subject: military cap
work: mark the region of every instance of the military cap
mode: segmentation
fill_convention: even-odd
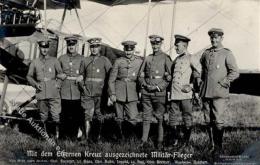
[[[176,34],[178,35],[174,35],[175,39],[175,44],[181,41],[184,42],[188,43],[190,40],[191,39],[185,36],[181,35]]]
[[[128,51],[132,51],[135,47],[136,44],[138,44],[134,41],[125,41],[121,43],[124,47],[124,50]]]
[[[161,43],[164,39],[164,38],[158,35],[150,35],[149,38],[151,43]]]
[[[43,41],[38,41],[38,43],[39,47],[48,48],[49,48],[49,42],[51,41],[47,40],[41,40]]]
[[[69,37],[65,37],[65,38],[67,45],[73,45],[77,44],[78,40],[78,38],[74,36],[67,36]]]
[[[220,36],[224,35],[224,31],[222,29],[218,28],[213,28],[208,31],[208,35],[210,36],[214,34],[216,34]]]
[[[103,39],[100,38],[91,38],[87,40],[90,46],[93,45],[100,45],[101,44],[101,40]]]

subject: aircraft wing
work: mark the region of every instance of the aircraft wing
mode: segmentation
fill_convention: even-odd
[[[259,86],[260,82],[260,72],[258,71],[244,71],[240,70],[240,75],[238,79],[236,79],[233,83],[232,81],[230,91],[231,93],[242,94],[247,94],[251,95],[260,96],[260,90]]]
[[[0,0],[1,3],[23,10],[29,9],[33,8],[44,9],[44,0]],[[47,2],[47,9],[63,9],[65,5],[67,5],[72,8],[80,8],[80,0],[46,0]]]
[[[90,1],[97,2],[95,3],[100,3],[106,5],[112,6],[117,5],[124,5],[131,4],[142,3],[146,3],[149,1],[147,0],[88,0]],[[162,1],[164,0],[153,0],[151,1],[156,2]]]
[[[47,9],[62,9],[67,5],[71,8],[80,8],[80,0],[47,0]],[[38,0],[38,2],[37,2],[35,7],[39,8],[40,9],[44,9],[44,0]]]
[[[9,77],[10,81],[11,82],[17,84],[27,84],[26,76],[28,71],[28,65],[24,64],[22,60],[19,58],[12,55],[7,51],[1,48],[0,49],[0,64],[2,65],[6,68],[6,72],[5,74]],[[2,73],[0,77],[4,76],[3,75]]]

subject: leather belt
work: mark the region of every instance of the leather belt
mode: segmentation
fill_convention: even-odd
[[[117,80],[126,81],[133,82],[137,81],[129,78],[117,78]]]
[[[78,78],[76,77],[67,76],[66,79],[69,80],[76,80]]]
[[[98,78],[86,78],[85,81],[89,81],[100,82],[104,81],[104,79]]]
[[[156,79],[162,79],[164,77],[160,76],[150,76],[145,78]]]
[[[48,78],[44,77],[43,81],[45,82],[53,80],[56,80],[53,78]]]

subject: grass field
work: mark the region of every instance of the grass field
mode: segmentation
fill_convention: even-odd
[[[253,130],[248,130],[232,129],[225,131],[224,138],[223,151],[222,155],[231,156],[241,154],[251,146],[257,143],[260,139],[260,97],[257,97],[245,95],[233,95],[230,99],[229,111],[227,111],[227,118],[230,122],[229,126],[236,127],[258,127],[259,129]],[[45,159],[57,159],[55,146],[54,148],[46,141],[37,139],[25,134],[19,132],[8,127],[0,129],[0,164],[7,164],[15,160],[14,164],[22,163],[17,160],[25,161]],[[59,141],[57,144],[63,151],[76,153],[81,152],[83,157],[79,158],[67,158],[72,159],[70,164],[78,163],[75,161],[79,159],[78,162],[82,162],[82,159],[86,159],[83,152],[87,151],[97,153],[104,153],[113,152],[118,153],[135,152],[139,153],[144,152],[149,154],[156,150],[152,146],[145,150],[141,150],[138,146],[139,142],[139,138],[131,137],[123,141],[112,143],[105,140],[98,144],[94,143],[89,143],[88,145],[79,142],[65,141]],[[203,129],[195,128],[192,133],[191,140],[191,145],[180,152],[184,153],[193,154],[191,159],[186,159],[188,161],[195,160],[202,161],[196,164],[205,164],[207,162],[211,161],[211,156],[208,150],[209,140],[208,136]],[[202,118],[200,112],[194,112],[195,122],[201,123]],[[40,156],[42,151],[49,151],[53,153],[53,155],[49,157],[44,157]],[[29,150],[37,151],[38,156],[36,157],[26,155]],[[257,160],[260,162],[260,152],[258,148],[258,153],[254,153]],[[166,150],[163,152],[176,152],[176,150]],[[184,158],[180,158],[175,160],[186,161]],[[87,158],[95,163],[94,158]],[[59,161],[60,160],[65,158],[58,157]],[[172,159],[163,159],[167,161]],[[70,163],[68,159],[66,163]],[[115,164],[115,162],[110,164]]]

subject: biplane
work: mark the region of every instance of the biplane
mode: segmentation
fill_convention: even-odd
[[[145,56],[147,51],[147,34],[152,32],[161,34],[165,36],[171,36],[165,42],[167,52],[173,57],[172,49],[174,48],[172,41],[172,34],[177,31],[195,38],[194,45],[193,51],[199,56],[208,44],[202,43],[206,46],[198,48],[198,44],[207,37],[206,30],[215,24],[209,22],[219,16],[227,19],[224,23],[233,22],[233,26],[241,29],[238,32],[244,31],[243,35],[251,35],[245,42],[239,42],[234,44],[250,45],[249,40],[260,42],[250,32],[233,20],[229,20],[223,11],[227,8],[212,12],[207,14],[198,12],[199,16],[197,22],[186,26],[187,22],[183,21],[181,16],[176,14],[176,10],[180,10],[191,9],[194,4],[197,7],[205,7],[208,11],[216,9],[217,3],[212,1],[206,2],[201,2],[201,0],[183,0],[185,1],[172,0],[82,0],[0,0],[1,17],[0,18],[0,63],[6,69],[1,74],[1,79],[4,83],[1,91],[0,112],[3,110],[3,105],[7,106],[8,102],[4,102],[8,83],[16,84],[28,88],[26,79],[25,79],[30,61],[38,57],[37,42],[47,36],[51,39],[52,44],[51,53],[54,56],[58,56],[64,53],[64,47],[63,38],[70,33],[76,33],[72,30],[66,30],[68,25],[77,32],[77,36],[80,40],[79,50],[81,54],[88,56],[88,46],[85,42],[88,38],[85,33],[93,35],[101,35],[108,44],[103,44],[102,49],[102,54],[109,57],[112,62],[117,58],[123,55],[123,52],[118,49],[119,45],[114,42],[120,43],[123,39],[132,39],[146,41],[140,44],[138,43],[139,47],[145,47],[141,54]],[[260,74],[259,70],[245,71],[241,71],[240,78],[231,85],[231,93],[239,93],[250,94],[260,96],[260,91],[256,84],[260,83]],[[111,27],[106,19],[113,17],[114,24],[119,24],[117,27]],[[18,106],[20,108],[30,103],[34,98],[33,96]],[[110,26],[111,35],[105,35],[101,28],[103,27],[108,29]],[[128,35],[124,36],[119,32],[118,27],[124,28],[123,32]],[[71,10],[69,20],[64,16]],[[52,16],[48,16],[49,20],[46,15],[58,15],[54,20]],[[126,11],[127,4],[132,11]],[[119,17],[120,14],[123,17],[129,15],[128,19]],[[152,18],[158,17],[163,19],[156,20]],[[184,5],[178,7],[178,3],[183,3]],[[99,23],[95,26],[91,27],[95,22]],[[259,54],[259,52],[250,52],[252,54]],[[76,25],[75,20],[78,20],[79,25]],[[232,33],[232,29],[228,28],[228,31]],[[108,14],[113,8],[115,11]],[[188,19],[192,16],[185,15]],[[130,22],[124,26],[121,24]],[[130,14],[134,9],[136,12]],[[198,36],[204,32],[202,37]],[[56,18],[61,18],[60,22]],[[100,23],[98,19],[103,19]],[[53,23],[58,21],[58,25]],[[66,32],[61,31],[64,28]],[[129,34],[135,34],[133,37]],[[33,93],[32,87],[30,92]],[[175,22],[181,22],[182,24],[177,23]]]

